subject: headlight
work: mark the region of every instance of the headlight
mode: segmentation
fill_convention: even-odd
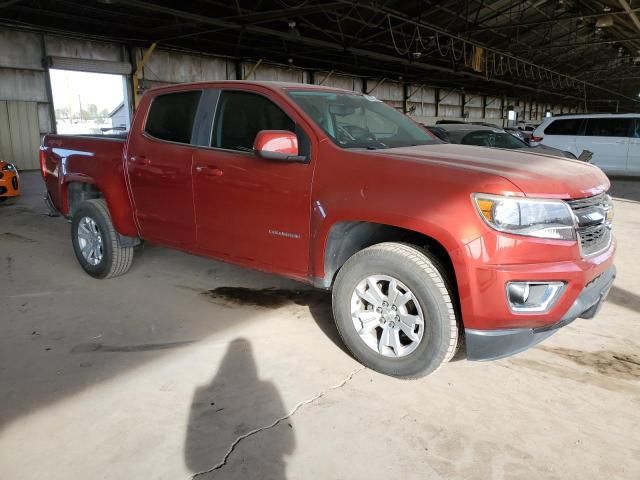
[[[611,224],[614,217],[614,204],[612,198],[608,193],[605,198],[606,198],[605,209],[605,217],[606,223],[610,225]]]
[[[9,163],[5,165],[4,165],[2,169],[4,171],[11,171],[15,170],[15,166]]]
[[[481,216],[489,226],[499,231],[512,234],[562,240],[576,240],[574,221],[574,216],[568,204],[559,200],[530,199],[523,197],[511,197],[483,194],[474,194],[473,199]]]

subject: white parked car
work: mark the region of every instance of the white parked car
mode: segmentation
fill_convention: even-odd
[[[640,113],[638,114],[579,114],[563,115],[546,118],[533,132],[530,142],[532,146],[541,144],[568,151],[579,157],[582,152],[586,150],[594,153],[591,162],[609,174],[616,175],[640,175]]]

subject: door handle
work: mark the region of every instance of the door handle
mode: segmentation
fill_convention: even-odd
[[[204,172],[208,176],[222,176],[224,172],[220,169],[214,166],[209,166],[197,165],[195,168],[196,172],[200,173]]]
[[[131,156],[130,158],[130,162],[134,163],[138,163],[140,165],[148,165],[150,162],[147,158],[146,156]]]

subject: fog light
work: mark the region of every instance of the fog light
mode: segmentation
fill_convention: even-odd
[[[506,293],[509,306],[512,311],[523,313],[535,313],[546,312],[555,304],[564,288],[565,282],[508,282],[506,288]]]

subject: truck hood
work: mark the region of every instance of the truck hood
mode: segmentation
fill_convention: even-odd
[[[471,171],[498,176],[508,180],[521,190],[525,196],[548,198],[581,198],[596,195],[609,189],[610,183],[606,175],[596,166],[579,161],[550,155],[538,154],[524,151],[481,147],[453,144],[438,144],[409,147],[393,148],[369,152],[373,155],[381,155],[400,160],[416,162],[441,167]]]

